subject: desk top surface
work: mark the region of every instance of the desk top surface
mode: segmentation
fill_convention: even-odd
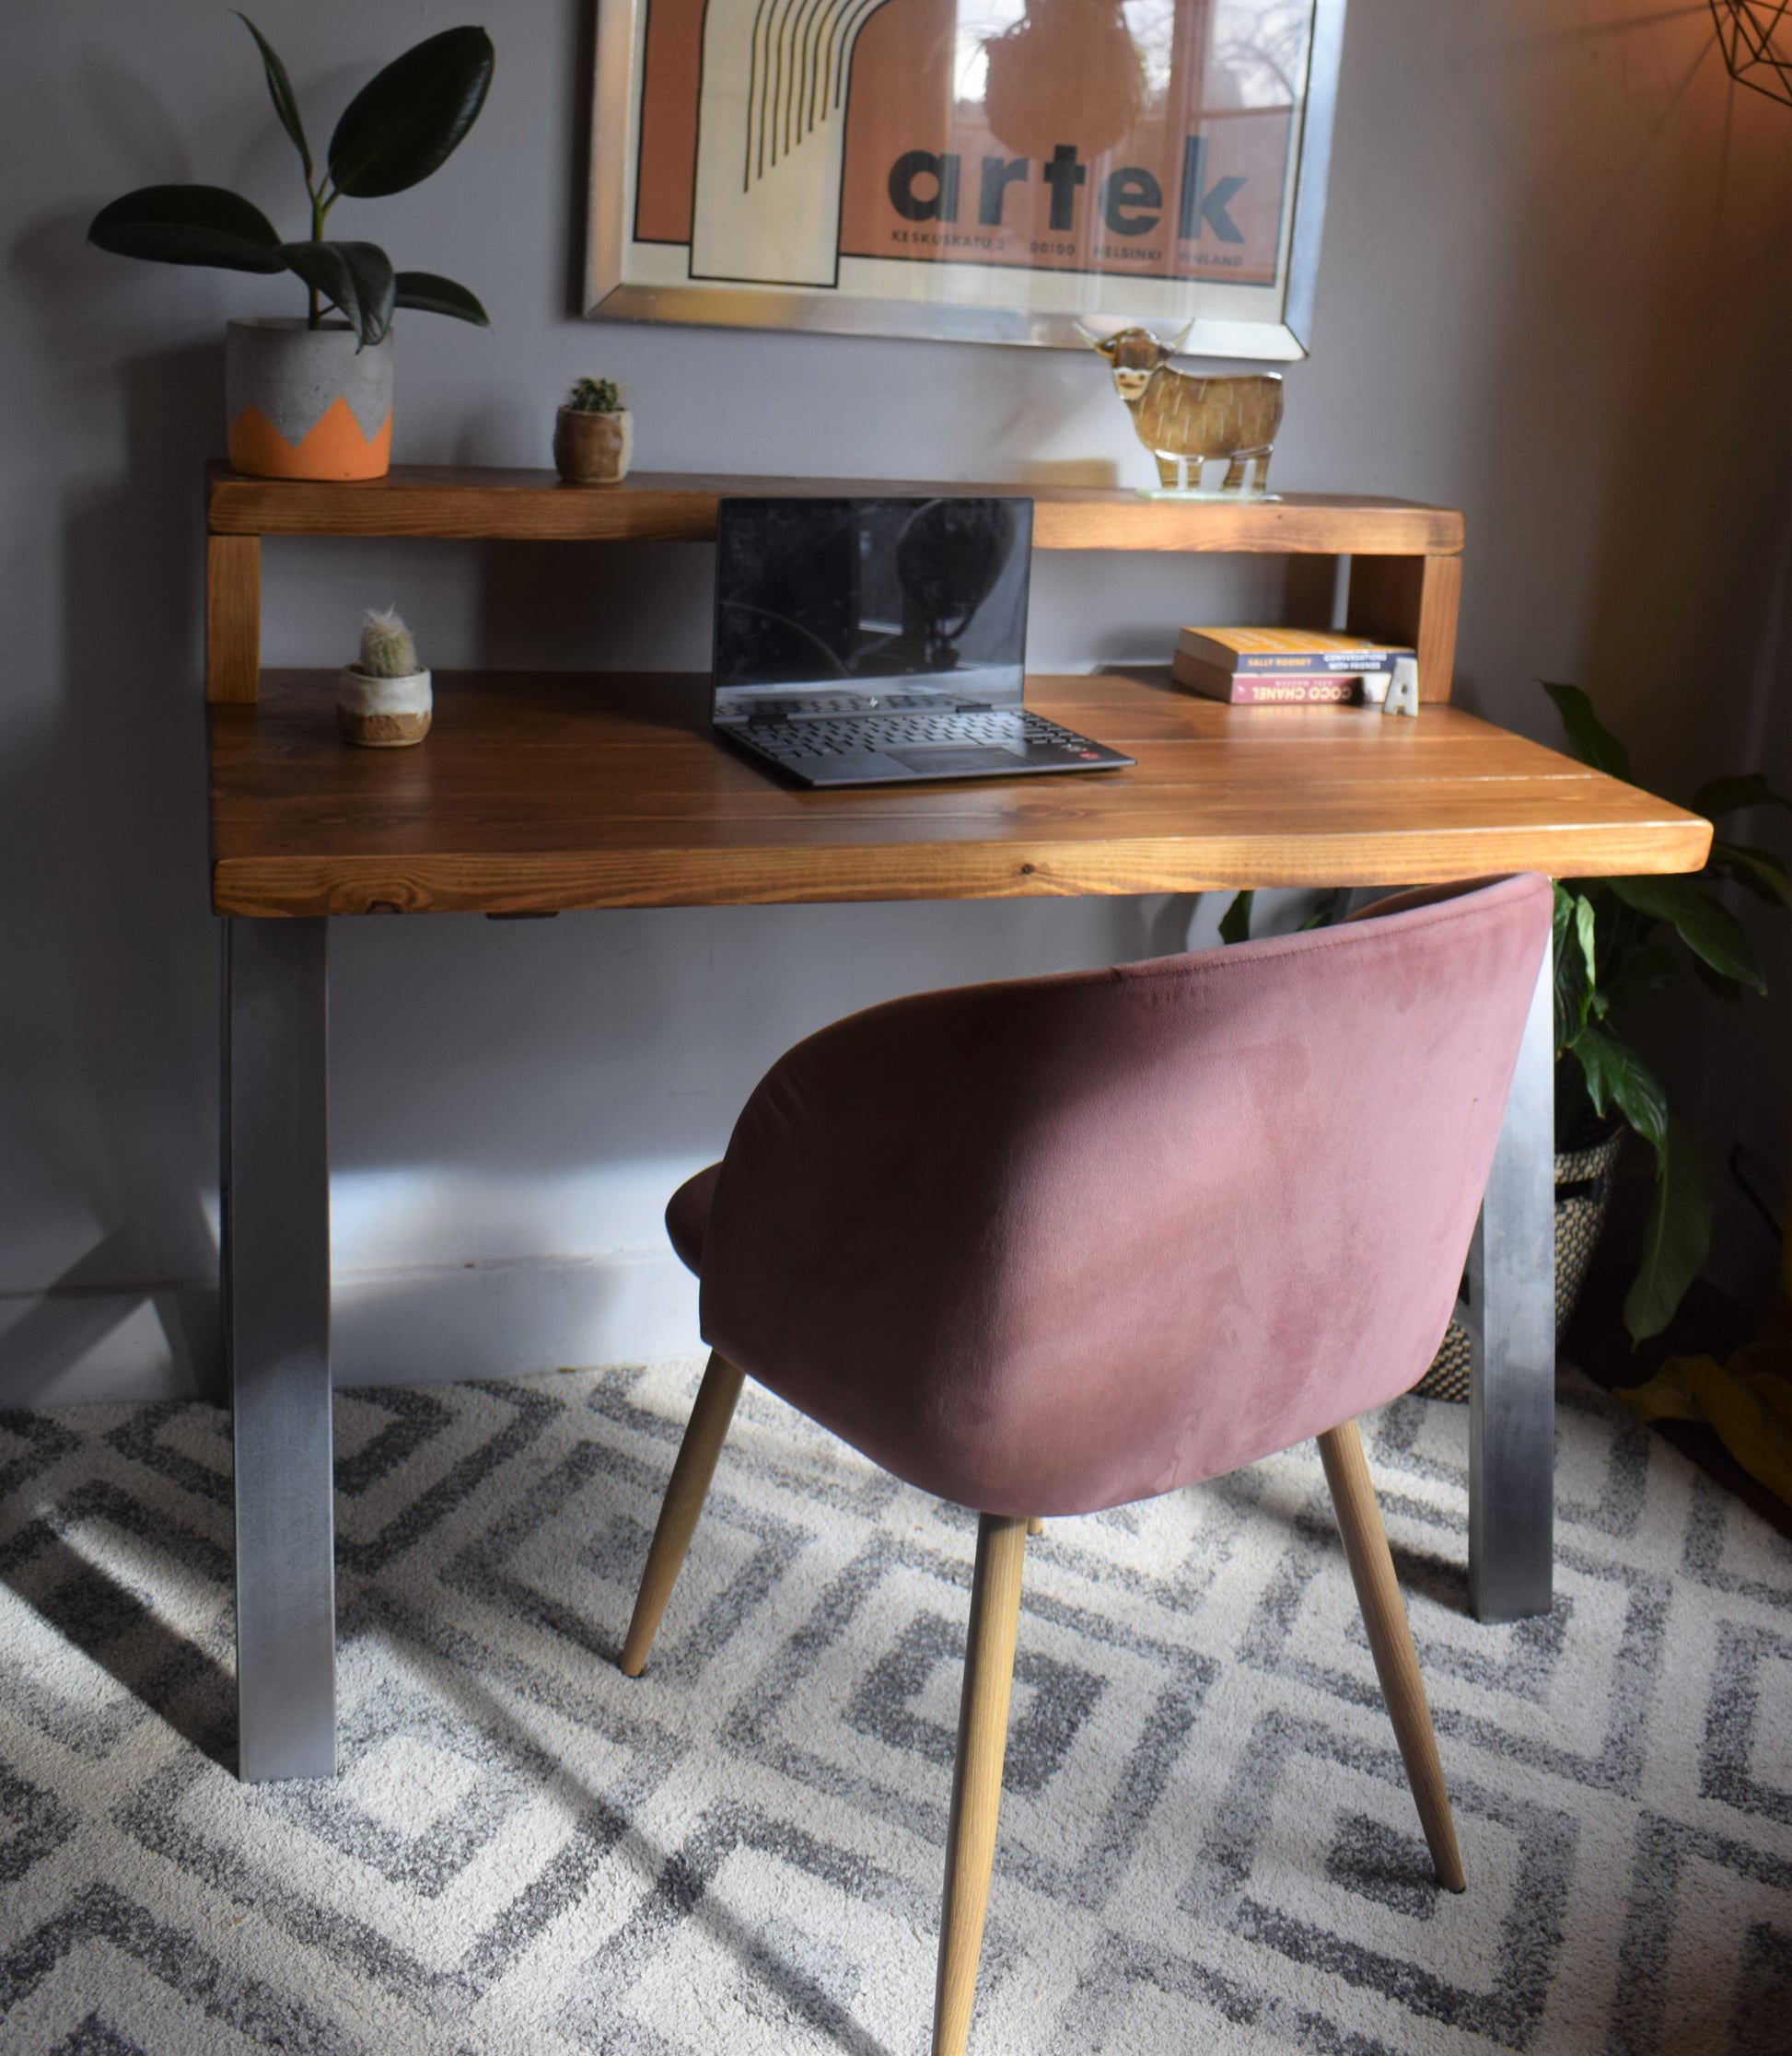
[[[435,726],[423,745],[398,750],[346,747],[335,727],[333,672],[265,672],[260,702],[210,708],[213,903],[219,912],[260,916],[421,911],[542,912],[574,908],[1125,893],[1443,880],[1531,867],[1557,876],[1697,869],[1711,831],[1701,819],[1446,704],[1407,720],[1352,708],[1235,708],[1177,691],[1163,672],[1146,669],[1029,680],[1029,704],[1138,759],[1123,772],[811,793],[783,785],[716,741],[708,732],[708,679],[685,674],[437,673]]]

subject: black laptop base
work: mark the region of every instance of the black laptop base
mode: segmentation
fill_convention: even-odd
[[[872,719],[717,720],[715,732],[744,753],[801,786],[821,788],[1113,770],[1128,767],[1135,761],[1029,711],[1001,709],[903,718]]]

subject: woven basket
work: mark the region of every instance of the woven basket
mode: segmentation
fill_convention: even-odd
[[[1554,1157],[1554,1296],[1555,1333],[1559,1342],[1577,1302],[1609,1209],[1614,1169],[1628,1131],[1621,1125],[1606,1133],[1602,1126],[1577,1149],[1558,1152]],[[1470,1390],[1470,1335],[1460,1322],[1452,1318],[1433,1362],[1413,1391],[1419,1397],[1466,1403]]]

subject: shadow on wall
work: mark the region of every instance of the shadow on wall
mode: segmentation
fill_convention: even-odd
[[[174,1389],[217,1388],[215,1242],[205,1202],[216,1181],[217,934],[207,902],[199,620],[204,542],[194,452],[215,443],[222,383],[220,343],[127,359],[122,371],[127,459],[122,476],[96,490],[70,478],[48,494],[41,517],[62,527],[62,681],[51,715],[8,760],[0,805],[0,863],[14,884],[11,972],[29,1004],[6,1010],[0,1048],[13,1090],[15,1204],[50,1212],[58,1246],[90,1237],[82,1255],[10,1302],[14,1317],[0,1333],[0,1404],[21,1405],[81,1395],[68,1373],[116,1352],[171,1356]],[[60,218],[20,239],[12,268],[32,278],[40,250],[64,251],[76,225]],[[29,1218],[7,1225],[14,1247],[43,1247]],[[162,1332],[148,1342],[129,1333],[146,1318]],[[76,355],[96,358],[93,337],[80,337]]]
[[[1658,122],[1642,143],[1632,175],[1658,203],[1632,320],[1600,342],[1598,370],[1616,393],[1597,494],[1584,684],[1671,796],[1684,800],[1705,776],[1740,766],[1754,685],[1773,632],[1792,509],[1792,382],[1786,378],[1786,337],[1792,319],[1792,221],[1785,167],[1792,158],[1792,109],[1775,106],[1729,81],[1707,22],[1680,33],[1659,60],[1670,82]]]
[[[1780,619],[1792,533],[1792,383],[1786,377],[1786,337],[1792,325],[1792,110],[1731,82],[1707,22],[1677,29],[1659,57],[1665,103],[1633,172],[1657,205],[1635,318],[1602,351],[1616,425],[1598,482],[1583,680],[1603,714],[1632,744],[1638,779],[1684,805],[1704,778],[1734,769],[1768,768],[1784,789],[1792,766],[1784,749],[1763,753],[1763,710],[1786,692]],[[1762,1301],[1777,1270],[1778,1250],[1721,1170],[1737,1139],[1769,1152],[1777,1202],[1792,1149],[1785,1121],[1788,988],[1771,975],[1769,997],[1721,1012],[1692,1000],[1663,1011],[1647,1035],[1646,1051],[1664,1070],[1671,1098],[1703,1134],[1717,1185],[1711,1272],[1751,1303]],[[1651,1175],[1647,1151],[1627,1156],[1628,1206],[1639,1209]],[[1723,829],[1741,841],[1784,842],[1767,824],[1734,818]]]

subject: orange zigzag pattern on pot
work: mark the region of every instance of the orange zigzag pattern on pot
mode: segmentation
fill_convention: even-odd
[[[335,481],[382,477],[389,469],[391,424],[390,412],[371,438],[364,436],[344,398],[339,394],[297,445],[288,441],[256,406],[248,407],[230,424],[227,444],[228,459],[234,469],[257,476]]]

